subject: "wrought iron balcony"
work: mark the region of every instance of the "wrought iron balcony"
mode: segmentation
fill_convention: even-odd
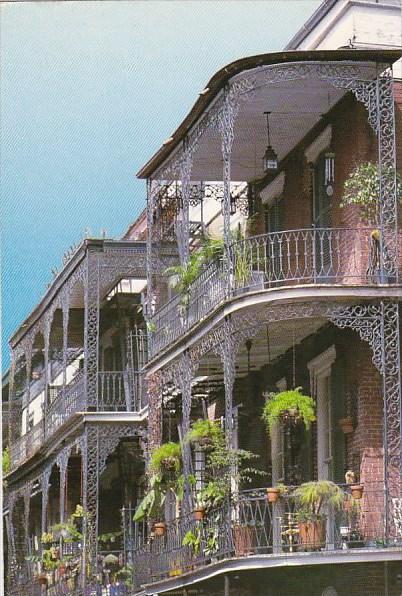
[[[371,228],[312,228],[270,233],[252,237],[233,243],[230,248],[230,263],[225,267],[223,262],[215,262],[206,267],[192,285],[186,296],[176,296],[158,310],[151,320],[150,355],[154,356],[179,338],[205,317],[211,314],[223,301],[245,293],[297,285],[375,285],[379,283],[391,283],[397,281],[383,276],[381,272],[381,250],[378,230]]]
[[[136,371],[129,370],[125,371],[98,372],[98,401],[96,406],[87,407],[86,401],[84,372],[80,371],[66,387],[52,387],[51,401],[46,410],[45,417],[36,424],[25,434],[10,444],[10,461],[11,469],[15,469],[39,450],[45,441],[50,437],[66,422],[76,413],[88,411],[105,412],[140,412],[146,405],[147,401],[146,393],[143,389],[142,375]]]
[[[292,497],[283,495],[276,504],[268,502],[265,489],[243,490],[235,500],[205,515],[203,520],[197,521],[192,513],[168,523],[165,536],[158,537],[151,535],[144,543],[143,532],[126,527],[125,536],[139,536],[139,542],[131,553],[137,587],[181,575],[229,558],[261,556],[286,560],[304,553],[317,554],[356,549],[372,550],[402,544],[402,534],[398,535],[397,527],[391,520],[391,529],[386,536],[384,513],[384,493],[382,488],[365,486],[362,500],[355,500],[351,498],[349,489],[345,487],[345,501],[341,511],[335,512],[328,509],[322,523],[312,524],[309,531],[297,513],[297,505]],[[191,534],[195,539],[191,546],[184,546],[185,538]],[[133,542],[127,541],[126,548]]]

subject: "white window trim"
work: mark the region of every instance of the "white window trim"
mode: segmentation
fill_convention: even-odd
[[[318,474],[319,479],[324,478],[329,479],[329,473],[332,460],[331,445],[332,441],[331,436],[331,405],[329,400],[328,403],[327,418],[326,422],[322,417],[324,413],[322,409],[322,399],[321,401],[323,383],[327,383],[331,375],[331,368],[336,359],[336,353],[335,346],[332,346],[312,360],[307,364],[310,374],[312,392],[317,402],[317,452]],[[325,443],[329,457],[324,459],[323,454]],[[330,392],[328,398],[330,401]]]

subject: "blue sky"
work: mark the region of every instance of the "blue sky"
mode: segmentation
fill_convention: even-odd
[[[63,252],[83,236],[87,228],[96,236],[105,228],[109,236],[118,238],[145,205],[145,183],[135,179],[135,173],[177,126],[214,72],[227,63],[246,55],[280,50],[319,5],[320,0],[148,1],[10,3],[2,6],[1,25],[1,176],[3,369],[8,365],[7,339],[37,303],[52,278],[51,267],[60,267]]]

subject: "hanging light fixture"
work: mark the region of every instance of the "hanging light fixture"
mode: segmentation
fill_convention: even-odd
[[[269,116],[271,112],[267,111],[263,113],[266,115],[267,131],[267,147],[263,159],[263,169],[265,173],[276,171],[278,167],[278,158],[276,153],[272,147],[270,141]]]
[[[325,187],[327,196],[333,196],[334,172],[334,163],[335,155],[332,150],[328,150],[325,154]]]
[[[236,199],[234,195],[234,193],[230,193],[230,215],[234,215],[236,212]]]

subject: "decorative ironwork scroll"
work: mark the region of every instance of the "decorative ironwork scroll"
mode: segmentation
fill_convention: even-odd
[[[105,469],[108,456],[114,451],[122,438],[134,436],[143,437],[145,433],[144,428],[133,425],[123,424],[111,424],[99,426],[91,425],[86,426],[82,444],[83,472],[83,506],[87,514],[84,520],[84,544],[83,555],[84,559],[83,568],[89,568],[91,577],[95,575],[97,570],[97,544],[99,499],[99,484],[100,478]],[[83,577],[84,584],[87,578]]]
[[[57,456],[55,462],[59,469],[60,480],[59,487],[60,517],[60,522],[64,522],[66,505],[65,507],[66,490],[68,469],[68,462],[73,448],[73,444],[69,444],[63,448],[61,452]]]
[[[96,251],[88,250],[86,260],[86,282],[84,286],[84,301],[85,305],[84,326],[84,362],[86,402],[87,408],[93,406],[97,407],[98,393],[98,352],[99,330],[99,255]]]
[[[42,534],[46,532],[47,526],[47,512],[49,493],[50,476],[51,474],[53,462],[49,462],[47,466],[43,471],[41,480],[42,500],[41,525]]]

